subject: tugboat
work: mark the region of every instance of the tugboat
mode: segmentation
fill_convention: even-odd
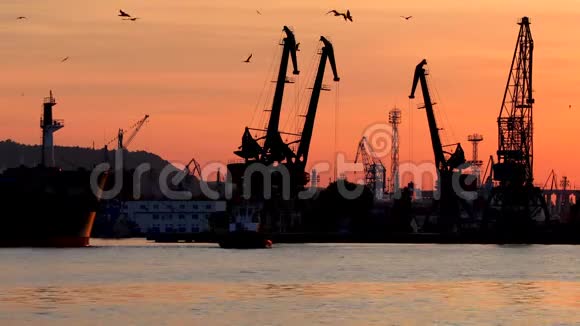
[[[219,242],[219,247],[226,249],[268,249],[272,247],[272,241],[268,239],[264,233],[260,231],[260,213],[261,209],[258,207],[246,204],[234,209],[233,219],[229,226],[229,230]]]
[[[245,230],[237,230],[229,233],[219,242],[219,247],[226,249],[270,249],[272,246],[272,242],[263,234],[258,232],[254,232]]]
[[[88,246],[93,223],[95,218],[100,194],[92,191],[90,184],[90,170],[82,169],[65,171],[55,166],[53,147],[53,133],[65,126],[63,121],[53,119],[52,108],[56,103],[51,91],[49,98],[45,98],[40,126],[43,131],[42,140],[42,157],[41,164],[36,167],[21,167],[8,169],[0,174],[0,203],[2,207],[0,214],[1,223],[0,232],[0,247],[81,247]],[[103,186],[108,174],[104,173],[99,180],[99,186]]]

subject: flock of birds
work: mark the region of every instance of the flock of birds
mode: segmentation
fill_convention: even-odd
[[[122,19],[122,20],[133,21],[133,22],[141,18],[137,17],[134,17],[122,10],[119,10],[119,12],[118,16],[123,18]],[[70,57],[68,55],[60,60],[61,63],[63,63],[69,60]],[[15,18],[17,19],[15,20],[25,20],[29,18],[25,16],[19,16]]]
[[[343,17],[344,21],[348,21],[353,22],[353,18],[348,8],[346,12],[341,12],[334,9],[327,12],[326,15],[332,14],[336,17]],[[120,9],[118,16],[127,21],[132,21],[134,22],[141,18],[139,17],[135,17],[125,11]],[[249,54],[249,55],[246,59],[241,62],[245,63],[250,63],[253,56],[253,54]],[[401,19],[408,21],[414,17],[412,16],[400,16]],[[18,16],[15,20],[26,20],[29,18],[25,16]],[[59,61],[62,63],[68,61],[70,57],[66,56]],[[300,43],[296,43],[296,51],[300,51],[299,47]],[[261,10],[256,10],[256,14],[262,15]],[[569,109],[572,109],[572,105],[569,105]]]
[[[131,21],[136,21],[136,20],[141,18],[137,17],[134,17],[122,10],[119,10],[119,12],[118,16],[123,18],[121,19]],[[19,16],[15,18],[18,20],[20,20],[29,19],[25,16]]]
[[[334,9],[329,11],[325,14],[332,14],[336,17],[343,17],[344,21],[348,21],[353,22],[353,18],[348,8],[346,12],[341,12],[337,10]],[[253,54],[250,54],[247,58],[247,59],[241,62],[245,63],[250,63],[251,57],[252,59]],[[399,16],[403,19],[409,21],[414,16]],[[300,51],[299,48],[300,43],[296,43],[296,51]],[[255,10],[258,15],[262,15],[262,14],[259,10]]]
[[[353,18],[351,14],[349,9],[345,12],[341,12],[337,10],[330,10],[325,14],[332,14],[336,17],[343,17],[344,21],[348,21],[353,22]],[[134,22],[141,18],[135,17],[120,8],[118,16],[122,18],[122,20],[132,21]],[[253,56],[251,53],[242,63],[250,63]],[[28,19],[26,16],[19,16],[15,19],[20,20]],[[61,59],[61,63],[68,61],[70,57],[68,56]],[[414,16],[399,16],[403,19],[408,20]],[[296,51],[300,51],[299,47],[300,43],[296,43]],[[255,10],[258,15],[263,15],[259,10]]]

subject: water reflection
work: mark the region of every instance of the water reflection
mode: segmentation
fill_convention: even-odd
[[[254,300],[277,298],[347,299],[358,298],[389,300],[411,300],[422,301],[441,300],[441,306],[472,305],[480,310],[493,309],[502,306],[518,305],[538,308],[543,306],[556,305],[560,308],[580,308],[580,285],[575,282],[550,282],[546,281],[530,282],[468,281],[470,282],[408,282],[380,283],[365,282],[317,283],[193,283],[124,284],[95,286],[50,286],[7,289],[0,294],[0,304],[5,305],[20,306],[24,307],[38,305],[53,307],[104,302],[119,304],[134,302],[178,303],[184,300],[188,302]]]
[[[283,246],[267,251],[228,251],[193,245],[150,246],[131,240],[88,250],[8,250],[0,251],[3,267],[0,271],[0,325],[25,324],[125,324],[129,321],[134,324],[265,325],[304,325],[321,324],[336,325],[515,324],[572,324],[580,322],[580,281],[577,269],[580,260],[576,247],[535,246],[516,248],[505,248],[496,246],[378,245],[319,245]]]

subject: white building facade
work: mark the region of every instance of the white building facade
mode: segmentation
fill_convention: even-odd
[[[209,220],[212,215],[218,213],[225,213],[226,209],[226,201],[129,201],[124,203],[122,213],[139,228],[138,232],[145,234],[154,233],[197,233],[210,231],[210,225]]]

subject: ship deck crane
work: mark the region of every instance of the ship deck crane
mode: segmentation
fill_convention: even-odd
[[[453,188],[453,171],[466,162],[462,147],[458,142],[454,152],[446,152],[439,136],[439,129],[437,125],[434,113],[433,106],[426,77],[427,73],[424,67],[428,62],[424,59],[416,66],[410,97],[408,98],[413,99],[417,85],[420,82],[430,132],[431,142],[438,174],[438,188],[440,197],[439,202],[439,211],[438,224],[441,232],[446,232],[450,231],[455,227],[459,217],[459,199]]]
[[[307,161],[309,152],[310,145],[313,133],[314,126],[321,90],[327,90],[323,86],[323,80],[327,61],[330,63],[333,74],[333,80],[336,82],[340,81],[340,77],[338,76],[334,53],[333,45],[323,36],[321,36],[320,41],[324,44],[320,52],[320,60],[316,76],[312,90],[311,96],[302,131],[297,153],[296,152],[297,159],[305,165]]]
[[[377,199],[381,199],[384,192],[385,182],[385,168],[383,164],[377,156],[373,149],[368,142],[367,138],[363,136],[357,147],[357,153],[355,159],[355,163],[359,162],[359,157],[362,161],[365,175],[365,184],[372,192]]]
[[[116,137],[111,140],[105,144],[105,148],[116,140],[117,142],[118,149],[126,149],[146,122],[148,121],[149,115],[145,115],[144,117],[132,125],[129,129],[125,130],[120,128]],[[126,140],[124,142],[125,134],[128,132],[130,132]]]
[[[319,37],[323,45],[319,53],[320,59],[308,107],[306,113],[303,127],[298,141],[298,147],[296,153],[292,171],[293,175],[294,185],[298,187],[304,186],[308,181],[309,177],[305,170],[308,158],[314,127],[317,110],[321,92],[323,90],[330,90],[323,85],[323,81],[327,62],[329,62],[333,73],[333,81],[337,82],[340,81],[337,70],[334,53],[334,49],[332,43],[323,36]]]
[[[297,133],[293,134],[281,132],[278,128],[279,124],[284,86],[288,81],[286,77],[288,62],[291,56],[293,64],[293,74],[299,74],[296,56],[296,41],[292,32],[284,26],[286,36],[281,44],[284,46],[269,122],[266,130],[258,130],[267,132],[263,138],[254,138],[250,131],[259,129],[246,128],[242,140],[242,145],[234,153],[244,159],[245,163],[234,163],[227,165],[235,184],[240,184],[245,181],[243,176],[249,164],[256,162],[268,165],[274,162],[280,163],[286,167],[290,173],[290,188],[291,194],[295,194],[308,182],[309,176],[305,171],[307,161],[314,128],[317,109],[321,91],[329,89],[322,84],[327,63],[330,62],[334,79],[337,83],[340,79],[337,72],[333,46],[325,37],[321,36],[322,47],[319,53],[320,59],[311,94],[302,129]],[[287,143],[282,140],[281,134],[288,134],[297,137],[297,140]],[[293,144],[297,144],[296,152],[289,146]],[[264,138],[263,147],[257,142]]]
[[[292,151],[282,139],[279,129],[279,125],[285,84],[289,82],[286,75],[290,56],[293,64],[293,75],[299,74],[296,52],[296,40],[292,31],[287,26],[283,26],[283,30],[286,36],[281,43],[283,47],[281,59],[275,91],[268,124],[264,138],[264,145],[260,146],[257,141],[260,139],[254,139],[250,132],[250,128],[246,127],[242,139],[242,144],[235,154],[247,160],[260,161],[267,164],[277,161],[289,160],[295,155]]]
[[[108,160],[108,146],[116,141],[117,143],[117,148],[120,150],[125,150],[132,142],[145,123],[148,121],[149,115],[145,115],[144,117],[133,124],[129,129],[125,130],[120,128],[116,137],[107,142],[104,146],[103,150],[106,163]],[[124,141],[125,135],[128,131],[129,133],[126,141]]]

